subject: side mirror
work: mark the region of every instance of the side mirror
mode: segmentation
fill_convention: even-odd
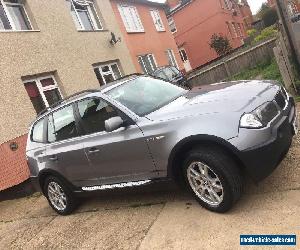
[[[111,132],[115,130],[116,130],[121,127],[124,123],[123,119],[121,117],[117,116],[118,117],[113,117],[105,121],[105,128],[107,132]]]

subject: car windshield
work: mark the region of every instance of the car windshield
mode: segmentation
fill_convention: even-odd
[[[133,79],[106,92],[110,97],[119,102],[126,107],[138,115],[143,116],[148,114],[166,105],[184,94],[187,90],[178,86],[177,86],[165,81],[148,77],[138,77],[140,78]]]

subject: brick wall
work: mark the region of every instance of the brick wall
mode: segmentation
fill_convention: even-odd
[[[26,145],[27,135],[23,135],[13,140],[7,142],[0,145],[0,153],[1,157],[0,162],[0,191],[19,184],[23,182],[29,178],[29,169],[26,161],[25,152]],[[10,144],[13,142],[16,142],[18,146],[17,150],[13,152],[10,148]]]

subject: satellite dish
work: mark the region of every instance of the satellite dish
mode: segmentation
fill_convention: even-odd
[[[111,38],[110,42],[113,46],[114,45],[119,42],[121,42],[121,38],[119,37],[120,38],[116,38],[116,36],[112,31],[111,34]]]

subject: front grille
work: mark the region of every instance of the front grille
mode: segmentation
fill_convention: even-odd
[[[286,99],[284,95],[282,90],[280,90],[277,94],[276,93],[275,100],[278,105],[281,109],[284,109],[286,104]]]

